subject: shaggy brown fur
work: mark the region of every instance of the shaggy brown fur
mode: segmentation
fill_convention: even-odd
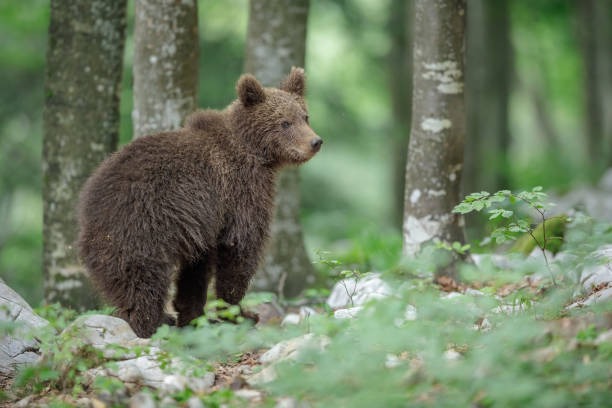
[[[128,321],[138,336],[150,337],[160,325],[176,323],[164,309],[171,284],[176,283],[174,307],[178,314],[177,324],[182,327],[203,313],[208,282],[215,275],[217,296],[232,304],[238,303],[245,294],[249,281],[256,271],[268,233],[273,210],[275,174],[281,166],[306,162],[318,151],[322,142],[309,126],[304,94],[305,77],[302,69],[294,68],[279,89],[262,87],[252,75],[242,75],[237,84],[238,99],[222,111],[205,110],[191,114],[183,129],[147,136],[133,141],[104,161],[85,184],[80,196],[79,217],[80,221],[79,252],[94,282],[108,302],[117,307],[121,317]]]

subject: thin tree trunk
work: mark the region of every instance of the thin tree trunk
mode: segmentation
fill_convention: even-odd
[[[469,4],[470,9],[467,18],[466,100],[467,126],[465,161],[462,184],[462,190],[465,195],[477,191],[496,191],[508,184],[504,175],[505,161],[510,137],[509,133],[508,112],[512,59],[511,54],[512,50],[509,35],[509,18],[508,1],[471,0]]]
[[[50,303],[58,301],[67,306],[81,309],[95,307],[97,302],[83,268],[78,262],[73,245],[76,239],[75,216],[75,206],[81,185],[100,162],[117,147],[119,124],[119,101],[126,22],[126,1],[83,0],[78,2],[67,0],[51,0],[51,6],[45,92],[43,155],[43,268],[45,279],[45,300]]]
[[[266,87],[277,87],[293,66],[303,67],[305,60],[305,45],[309,0],[251,0],[249,16],[247,49],[245,65],[245,71],[251,73]],[[277,187],[276,212],[272,228],[272,237],[263,263],[250,286],[255,289],[277,292],[281,296],[285,295],[292,296],[297,294],[310,282],[314,279],[314,272],[305,248],[300,218],[299,172],[297,168],[289,168],[281,172]]]
[[[403,233],[404,252],[409,255],[417,253],[423,244],[433,239],[447,242],[464,241],[463,218],[451,211],[459,201],[460,185],[463,162],[465,127],[465,112],[463,91],[464,65],[464,36],[466,5],[465,0],[415,0],[412,122],[406,171],[405,203]]]
[[[600,94],[600,110],[602,113],[602,122],[603,152],[607,152],[606,163],[606,167],[612,167],[612,66],[612,3],[604,1],[598,1],[595,6],[596,14],[596,24],[598,28],[597,52],[598,56],[597,69],[599,81]]]
[[[612,108],[612,14],[609,2],[596,0],[582,0],[577,3],[579,22],[579,34],[581,41],[584,66],[584,79],[586,110],[586,122],[587,150],[590,160],[599,165],[612,165],[612,156],[610,152],[612,140],[612,116],[610,112]]]
[[[393,129],[391,133],[390,150],[392,161],[393,210],[393,225],[401,226],[403,215],[406,159],[409,136],[412,96],[412,19],[413,13],[412,6],[413,0],[393,0],[391,4],[388,27],[392,43],[389,55],[389,83],[391,96],[393,119]]]
[[[549,108],[549,103],[545,95],[545,92],[539,84],[536,83],[532,85],[528,85],[526,90],[532,102],[534,109],[536,122],[549,147],[554,151],[559,151],[560,147],[560,138],[557,131],[551,114]]]
[[[181,127],[186,116],[197,108],[198,76],[198,33],[197,4],[196,0],[179,1],[167,0],[135,0],[134,42],[134,109],[132,113],[134,128],[134,138],[163,131],[174,130]]]

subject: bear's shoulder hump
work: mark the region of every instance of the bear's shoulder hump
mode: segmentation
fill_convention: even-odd
[[[221,111],[206,109],[208,110],[200,110],[196,111],[188,116],[185,122],[185,128],[195,130],[208,131],[225,127],[223,115]]]

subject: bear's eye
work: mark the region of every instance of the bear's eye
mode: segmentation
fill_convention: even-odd
[[[305,121],[308,125],[309,123],[309,117],[307,114],[304,118]]]
[[[286,121],[283,121],[281,124],[282,127],[286,129],[287,128],[290,126],[290,123]]]

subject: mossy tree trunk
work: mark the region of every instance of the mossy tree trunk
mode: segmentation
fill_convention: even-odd
[[[463,89],[464,68],[464,35],[466,11],[466,0],[415,0],[413,66],[413,92],[411,132],[407,158],[403,236],[404,252],[410,256],[418,252],[424,243],[434,239],[447,242],[464,241],[463,218],[451,211],[459,201],[460,186],[463,161],[465,128],[466,124]]]
[[[245,72],[252,73],[265,87],[277,87],[289,72],[292,66],[304,67],[307,20],[310,0],[251,0],[250,4]],[[314,272],[305,248],[300,218],[299,172],[297,168],[290,168],[282,171],[279,177],[277,188],[276,213],[272,228],[272,237],[269,243],[264,260],[251,285],[253,289],[270,291],[289,296],[297,295],[314,277]]]
[[[133,65],[134,87],[134,109],[132,113],[135,138],[151,134],[180,128],[186,116],[197,108],[198,74],[198,25],[196,0],[177,1],[171,0],[135,0],[134,40],[134,61]]]
[[[389,145],[392,160],[393,214],[393,225],[401,226],[403,215],[406,159],[409,136],[412,98],[412,29],[413,11],[412,6],[413,0],[392,0],[389,16],[388,27],[391,40],[391,49],[388,57],[389,69],[389,87],[391,96],[393,119],[393,128]]]
[[[43,269],[45,280],[45,298],[47,302],[60,302],[66,306],[82,309],[96,306],[96,300],[83,267],[78,262],[74,245],[76,238],[75,209],[79,191],[83,183],[99,163],[117,147],[119,124],[119,101],[126,22],[126,1],[83,0],[76,2],[69,0],[51,0],[45,93],[43,152]]]

